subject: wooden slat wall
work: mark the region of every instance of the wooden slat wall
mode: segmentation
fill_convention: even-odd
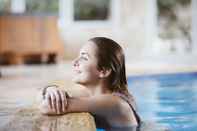
[[[3,54],[11,54],[15,56],[22,56],[29,55],[33,54],[44,55],[51,53],[57,54],[59,57],[63,57],[64,51],[64,47],[58,32],[57,25],[57,17],[55,16],[20,16],[9,15],[7,16],[0,16],[0,55]]]

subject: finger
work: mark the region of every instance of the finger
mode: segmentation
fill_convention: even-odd
[[[68,104],[69,96],[67,92],[64,93],[66,100],[66,107],[65,107],[67,110],[68,106],[69,102]]]
[[[49,93],[46,94],[47,103],[49,106],[51,110],[52,108],[52,106],[51,97]]]
[[[66,96],[64,91],[61,91],[60,93],[62,105],[62,111],[65,112],[67,103]]]
[[[56,101],[56,105],[57,113],[60,114],[61,110],[61,97],[59,92],[58,89],[55,93]]]
[[[51,93],[50,97],[51,96],[52,107],[53,111],[57,112],[56,105],[56,98],[54,94],[55,93]]]

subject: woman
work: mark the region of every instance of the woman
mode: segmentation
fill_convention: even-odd
[[[79,57],[74,60],[73,65],[74,70],[75,74],[73,81],[87,88],[91,92],[91,96],[77,97],[69,97],[66,92],[60,89],[56,86],[49,86],[43,90],[44,99],[41,108],[41,112],[45,114],[51,115],[58,114],[63,114],[71,112],[88,112],[92,114],[95,118],[96,124],[98,128],[103,128],[109,131],[130,131],[139,126],[140,124],[140,120],[135,110],[135,103],[133,98],[131,94],[129,94],[127,87],[127,83],[125,69],[125,60],[123,51],[121,47],[114,41],[110,39],[102,37],[96,37],[91,39],[84,45],[80,51]]]

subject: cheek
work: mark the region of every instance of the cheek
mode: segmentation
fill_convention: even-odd
[[[84,69],[82,73],[84,73],[84,76],[85,74],[88,78],[89,76],[89,79],[93,78],[91,79],[96,78],[98,78],[99,73],[95,65],[90,65],[85,67],[84,68]]]

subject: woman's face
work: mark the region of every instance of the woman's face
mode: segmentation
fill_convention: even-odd
[[[79,55],[74,61],[73,63],[74,75],[73,81],[76,83],[83,85],[94,85],[98,83],[99,77],[99,69],[98,71],[97,66],[98,60],[97,62],[96,52],[97,48],[95,44],[93,42],[89,41],[81,48]]]

